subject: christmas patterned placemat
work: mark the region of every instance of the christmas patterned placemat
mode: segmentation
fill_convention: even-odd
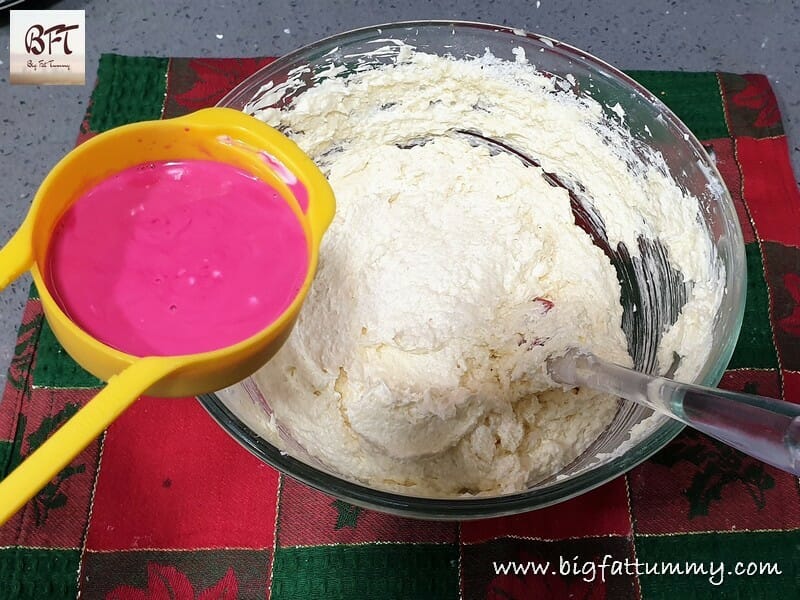
[[[100,598],[121,600],[271,598],[275,600],[358,599],[699,598],[793,598],[800,588],[800,494],[797,479],[688,430],[655,456],[628,474],[582,496],[550,508],[513,517],[458,523],[413,521],[362,509],[314,491],[259,462],[225,434],[193,399],[142,398],[0,530],[0,597],[25,599]],[[634,72],[633,76],[666,102],[700,138],[714,157],[734,199],[745,234],[749,275],[745,325],[722,387],[800,401],[800,203],[776,100],[766,78],[758,74]],[[97,83],[78,141],[115,126],[138,120],[177,116],[210,105],[270,59],[168,59],[104,55],[100,61]],[[31,291],[0,408],[0,474],[7,473],[102,386],[64,354],[43,317],[35,289]]]

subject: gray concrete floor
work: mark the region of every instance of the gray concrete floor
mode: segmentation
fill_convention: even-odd
[[[573,0],[474,0],[468,1],[394,0],[238,1],[64,0],[47,3],[52,9],[85,9],[87,30],[87,85],[72,87],[11,86],[8,82],[8,24],[0,26],[0,242],[4,244],[20,223],[41,180],[60,157],[71,149],[93,85],[98,56],[105,51],[139,55],[231,57],[282,54],[322,37],[353,28],[399,20],[424,19],[463,19],[510,25],[556,38],[592,53],[622,69],[721,70],[735,72],[759,72],[768,75],[776,91],[787,130],[796,174],[800,172],[800,5],[796,0],[752,1],[709,0],[701,2],[626,0],[588,2]],[[25,277],[0,294],[0,386],[3,386],[30,280]]]

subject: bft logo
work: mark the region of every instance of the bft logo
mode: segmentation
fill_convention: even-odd
[[[69,55],[73,53],[69,46],[69,31],[80,29],[79,25],[58,24],[45,30],[42,25],[37,24],[32,26],[27,30],[25,38],[26,49],[29,54],[40,55],[47,50],[47,55],[52,55],[54,44],[56,45],[56,51],[61,51],[65,55]]]
[[[10,80],[12,84],[85,84],[85,12],[81,10],[71,11],[47,10],[28,10],[24,11],[10,11]]]

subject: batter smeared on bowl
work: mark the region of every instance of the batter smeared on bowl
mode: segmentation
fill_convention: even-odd
[[[676,354],[682,358],[677,376],[692,377],[707,354],[712,320],[720,300],[722,276],[695,198],[686,196],[652,155],[647,166],[636,154],[642,151],[619,124],[620,106],[610,108],[568,89],[575,83],[536,72],[520,49],[513,63],[487,55],[469,60],[456,60],[402,48],[389,65],[368,69],[351,57],[335,62],[315,86],[290,99],[299,79],[264,89],[247,110],[289,134],[324,170],[337,196],[337,213],[323,244],[318,273],[295,330],[283,349],[255,377],[275,413],[264,434],[280,445],[276,422],[313,456],[333,470],[376,486],[418,495],[496,494],[520,490],[557,472],[584,451],[613,420],[618,400],[586,390],[565,390],[554,385],[545,372],[544,359],[576,345],[623,365],[633,364],[624,330],[619,273],[608,252],[625,248],[632,264],[646,265],[645,248],[657,248],[686,297],[679,313],[657,332],[664,337],[651,361],[663,373]],[[604,244],[576,224],[576,199]]]

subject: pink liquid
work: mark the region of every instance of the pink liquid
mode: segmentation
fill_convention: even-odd
[[[306,239],[301,224],[279,193],[262,181],[227,164],[211,161],[192,160],[150,163],[125,170],[101,182],[79,198],[59,221],[49,248],[47,282],[60,307],[84,330],[113,348],[138,356],[190,354],[218,349],[243,340],[270,325],[294,300],[306,277],[309,259]]]

